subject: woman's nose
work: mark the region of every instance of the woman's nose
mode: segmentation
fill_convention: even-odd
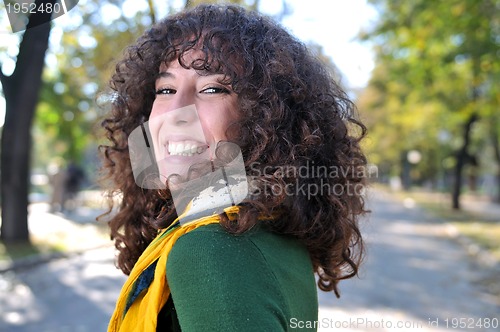
[[[169,109],[166,113],[167,120],[170,125],[177,126],[182,126],[187,125],[193,122],[198,120],[198,117],[194,103],[193,94],[185,89],[179,89],[173,96],[170,104]]]
[[[176,108],[170,111],[165,114],[165,121],[171,126],[180,127],[184,126],[188,126],[194,123],[199,122],[198,114],[196,108],[194,104],[189,105],[178,108]]]

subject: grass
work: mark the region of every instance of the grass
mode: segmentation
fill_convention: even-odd
[[[4,243],[0,240],[0,262],[6,261],[10,261],[14,259],[20,258],[37,254],[41,252],[38,247],[35,246],[30,243]]]
[[[41,241],[42,240],[32,240],[31,243],[24,242],[20,242],[6,243],[0,240],[0,263],[13,261],[14,260],[40,254],[48,254],[57,252],[61,252],[65,249],[60,245]]]
[[[471,221],[467,223],[459,222],[461,223],[455,222],[451,223],[458,229],[458,231],[462,234],[468,237],[472,240],[477,243],[482,247],[490,251],[497,260],[500,260],[500,246],[499,242],[500,236],[500,223],[492,223],[477,221]]]

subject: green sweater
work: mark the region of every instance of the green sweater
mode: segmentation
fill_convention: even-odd
[[[219,224],[201,227],[179,238],[169,255],[167,263],[167,278],[171,291],[170,299],[160,313],[157,331],[296,331],[290,321],[316,321],[318,313],[317,293],[311,260],[306,249],[295,239],[270,233],[259,227],[238,236],[229,234]]]

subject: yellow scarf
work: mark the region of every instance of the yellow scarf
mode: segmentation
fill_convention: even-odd
[[[150,244],[138,259],[131,272],[121,291],[113,314],[108,327],[108,332],[117,332],[140,331],[145,332],[156,331],[157,321],[158,314],[167,301],[170,295],[170,290],[166,278],[166,268],[168,256],[172,248],[179,237],[201,226],[220,222],[220,216],[216,214],[208,216],[180,225],[176,222],[183,216],[180,216],[174,221],[173,226],[160,233]],[[138,294],[134,294],[139,278],[149,267],[154,268],[154,277],[148,287],[143,290]],[[238,213],[238,206],[232,206],[224,209],[230,220]]]

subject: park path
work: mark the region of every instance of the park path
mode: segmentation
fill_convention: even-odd
[[[362,228],[368,244],[368,256],[361,272],[361,277],[345,281],[340,284],[342,298],[337,300],[333,294],[319,292],[320,308],[319,331],[448,331],[452,330],[477,331],[499,331],[491,328],[452,329],[453,318],[467,318],[474,319],[500,317],[500,306],[497,299],[487,293],[479,283],[489,273],[491,269],[473,263],[462,246],[450,239],[442,225],[432,223],[416,208],[405,208],[401,202],[377,190],[370,195],[369,204],[373,212]],[[125,278],[113,265],[113,249],[108,245],[84,253],[23,269],[0,274],[0,331],[11,332],[68,332],[105,331],[114,304]],[[401,323],[407,328],[399,328]],[[446,317],[449,325],[446,329]]]
[[[477,324],[494,318],[500,321],[500,298],[489,294],[482,282],[495,274],[500,275],[494,267],[475,262],[458,242],[451,239],[446,224],[434,222],[415,206],[407,207],[388,193],[373,191],[368,198],[370,207],[373,211],[368,220],[363,222],[363,230],[367,243],[368,254],[360,276],[340,283],[341,298],[337,299],[331,294],[319,292],[320,306],[319,332],[339,329],[343,331],[451,331],[500,331],[500,325],[496,328],[482,328]],[[465,322],[466,328],[459,328]]]

